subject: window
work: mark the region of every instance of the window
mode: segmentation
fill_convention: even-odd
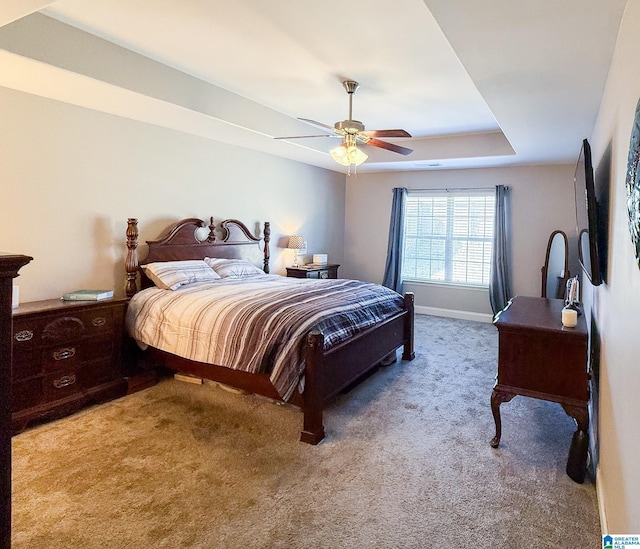
[[[402,274],[404,280],[413,281],[453,283],[471,285],[488,286],[494,226],[495,190],[478,191],[426,191],[409,193],[407,197],[405,216],[405,239]]]

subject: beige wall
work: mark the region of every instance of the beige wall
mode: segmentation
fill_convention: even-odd
[[[18,280],[21,302],[55,297],[78,288],[115,288],[120,295],[123,291],[126,218],[138,217],[142,241],[155,238],[167,224],[184,217],[241,219],[253,230],[265,219],[272,223],[272,272],[279,273],[292,262],[292,252],[277,247],[280,237],[295,233],[306,237],[309,253],[327,252],[332,261],[342,262],[344,225],[344,175],[171,130],[10,90],[0,87],[0,178],[2,182],[0,250],[34,256],[34,261],[22,270]]]
[[[382,281],[386,256],[390,212],[393,187],[404,186],[415,189],[467,188],[471,187],[492,188],[499,184],[508,185],[512,190],[513,258],[513,290],[516,295],[540,296],[541,286],[541,272],[549,236],[554,229],[561,229],[567,233],[572,251],[571,271],[576,271],[574,190],[573,185],[573,165],[481,169],[419,171],[395,173],[361,174],[347,178],[346,225],[345,256],[347,260],[346,276],[378,282]],[[408,284],[407,289],[415,292],[417,306],[490,315],[491,311],[487,290],[459,289],[443,286]],[[576,160],[581,145],[576,143]]]
[[[606,531],[613,534],[640,533],[640,396],[640,270],[634,256],[627,220],[625,180],[630,135],[637,101],[640,96],[640,72],[637,67],[640,56],[640,41],[637,30],[640,23],[640,2],[629,2],[626,9],[599,114],[591,142],[595,166],[609,145],[612,147],[609,264],[608,283],[594,289],[589,298],[601,338],[601,363],[599,420],[600,451],[599,472],[597,480],[600,504],[604,514]]]

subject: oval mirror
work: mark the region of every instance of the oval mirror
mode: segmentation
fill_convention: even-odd
[[[566,234],[563,231],[557,230],[552,232],[549,238],[545,260],[545,264],[542,268],[542,297],[564,299],[566,286],[566,282],[570,276],[568,268],[568,242]]]

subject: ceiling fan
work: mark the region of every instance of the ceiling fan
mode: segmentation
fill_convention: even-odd
[[[367,155],[357,147],[357,142],[381,148],[404,155],[410,154],[413,150],[405,147],[377,139],[381,137],[391,138],[402,137],[412,137],[409,133],[401,129],[379,130],[366,130],[363,123],[352,118],[352,105],[353,95],[359,86],[358,82],[346,80],[343,85],[349,97],[349,119],[337,122],[331,126],[310,119],[300,118],[298,119],[334,133],[330,134],[278,137],[274,139],[295,139],[325,137],[338,137],[344,139],[340,145],[330,151],[332,158],[341,165],[348,166],[352,164],[359,165],[367,159]]]

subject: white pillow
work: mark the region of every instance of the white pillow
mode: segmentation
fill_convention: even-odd
[[[169,290],[174,290],[184,285],[196,282],[208,281],[220,279],[220,276],[203,260],[186,260],[180,261],[157,262],[148,264],[144,266],[146,275],[152,280],[157,287]]]
[[[222,278],[241,278],[265,274],[263,271],[249,261],[238,259],[205,258],[205,262]]]

